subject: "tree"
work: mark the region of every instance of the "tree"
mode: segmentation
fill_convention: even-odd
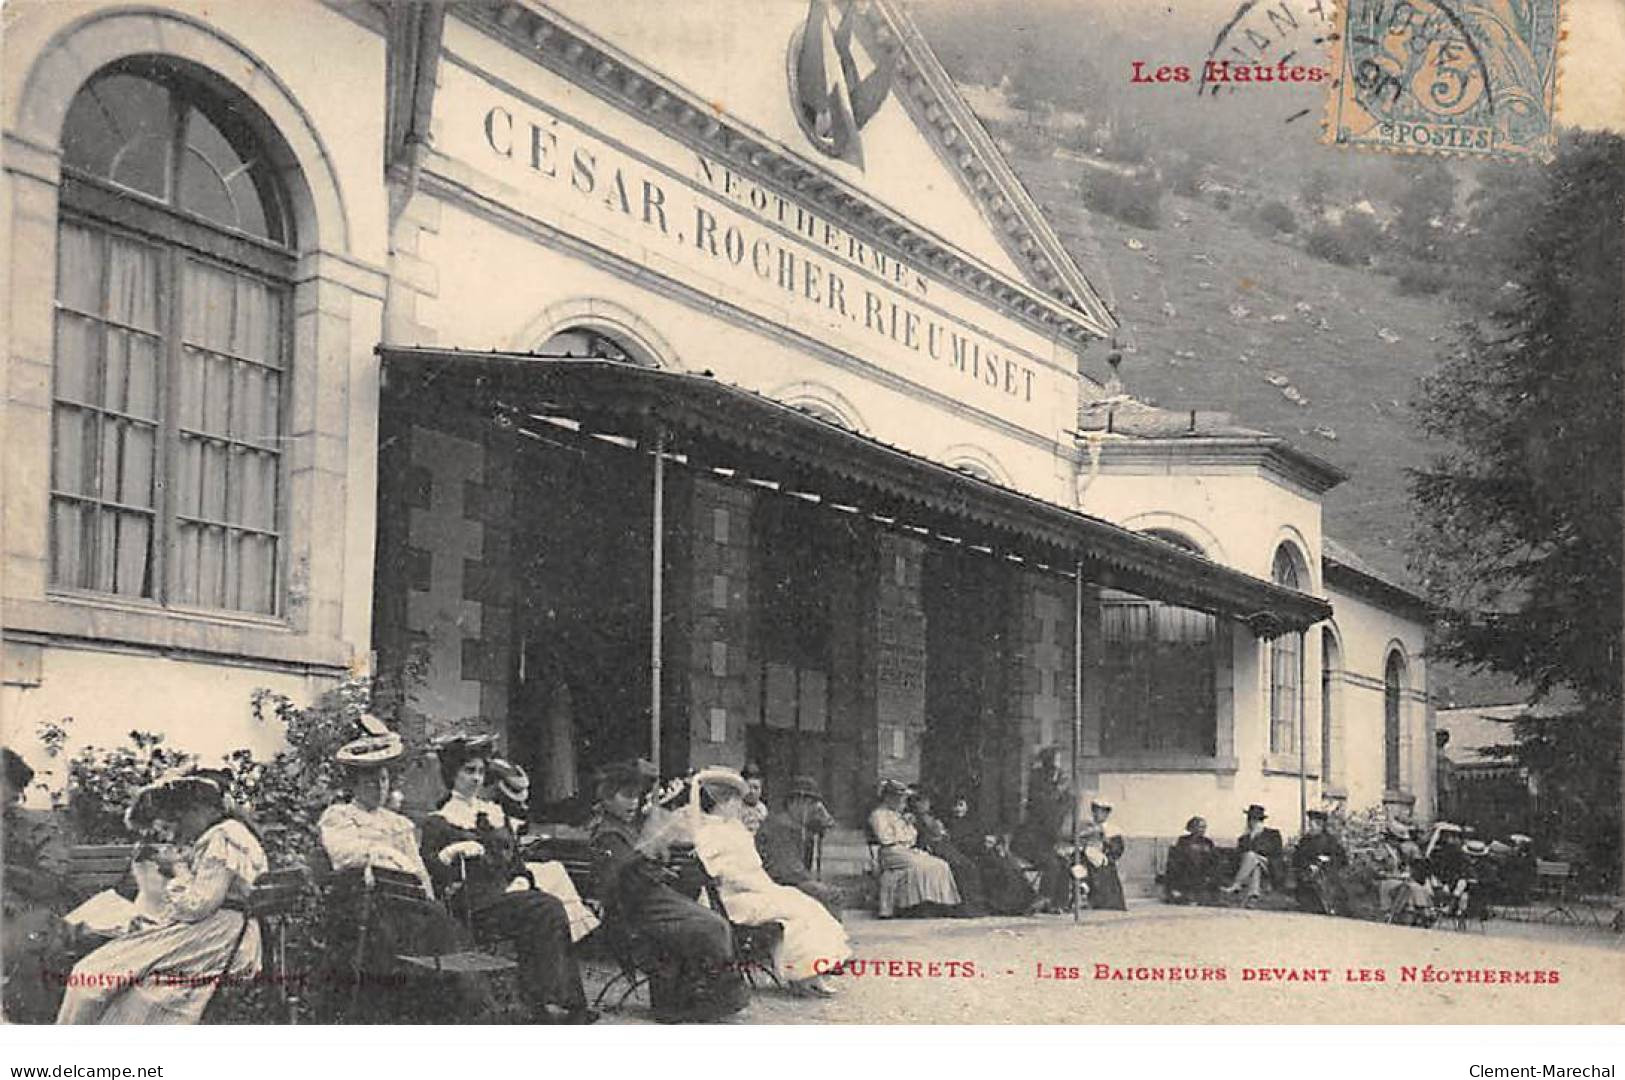
[[[1529,215],[1498,221],[1509,280],[1480,319],[1464,327],[1453,350],[1424,382],[1417,413],[1423,430],[1446,446],[1425,468],[1411,473],[1416,516],[1411,562],[1443,616],[1434,655],[1470,667],[1511,673],[1540,702],[1558,696],[1576,702],[1564,717],[1519,727],[1510,755],[1545,774],[1545,784],[1589,794],[1553,825],[1615,867],[1619,854],[1620,791],[1622,566],[1621,473],[1622,463],[1621,284],[1625,261],[1625,141],[1610,134],[1565,136],[1555,163],[1538,175],[1542,196]]]

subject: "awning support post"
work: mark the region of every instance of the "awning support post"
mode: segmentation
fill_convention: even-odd
[[[1306,833],[1307,819],[1307,754],[1306,737],[1307,729],[1306,706],[1307,699],[1305,683],[1307,634],[1300,631],[1297,655],[1297,672],[1298,754],[1299,760],[1298,779],[1300,820],[1299,833],[1300,837]]]
[[[663,606],[665,430],[657,425],[655,429],[652,504],[651,551],[650,738],[650,759],[658,771],[661,767]]]
[[[1083,707],[1083,616],[1084,578],[1082,561],[1076,560],[1074,570],[1074,690],[1071,750],[1072,826],[1073,860],[1074,869],[1077,864],[1080,841],[1079,802],[1081,797],[1080,776],[1080,750]],[[1081,920],[1081,905],[1078,895],[1076,878],[1073,887],[1074,922]]]

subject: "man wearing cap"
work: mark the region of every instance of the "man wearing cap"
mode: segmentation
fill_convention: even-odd
[[[1324,810],[1312,809],[1307,811],[1306,832],[1294,848],[1291,861],[1295,875],[1295,897],[1301,909],[1307,912],[1336,915],[1345,913],[1343,874],[1347,864],[1347,854],[1342,844],[1328,829],[1328,815]]]
[[[1236,873],[1231,883],[1223,887],[1222,892],[1232,895],[1245,889],[1245,904],[1252,905],[1259,899],[1264,881],[1281,882],[1284,877],[1284,845],[1279,830],[1263,825],[1268,813],[1261,804],[1250,804],[1246,811],[1246,830],[1237,839],[1238,864]]]
[[[818,784],[812,777],[802,775],[792,779],[782,810],[771,812],[756,831],[755,842],[765,870],[773,882],[797,888],[816,899],[839,918],[843,898],[839,889],[814,878],[805,860],[811,839],[824,833],[834,822],[825,805]]]
[[[657,777],[653,764],[640,760],[612,764],[601,772],[598,784],[599,814],[592,829],[593,873],[603,905],[604,929],[613,945],[650,975],[650,1000],[657,1021],[673,1023],[718,1021],[747,1007],[750,994],[733,956],[732,931],[726,920],[671,887],[676,876],[663,865],[661,854],[669,839],[655,830],[645,835],[643,801]],[[666,815],[674,821],[683,815]]]

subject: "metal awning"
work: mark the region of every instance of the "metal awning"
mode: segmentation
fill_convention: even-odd
[[[568,420],[587,432],[634,440],[642,447],[663,446],[667,459],[766,486],[894,527],[1039,568],[1069,574],[1078,565],[1088,581],[1242,621],[1263,638],[1304,629],[1331,616],[1328,602],[1242,573],[1167,543],[933,462],[710,376],[665,371],[612,361],[417,347],[380,347],[389,395],[411,398],[428,393],[440,408],[464,407],[504,424]]]

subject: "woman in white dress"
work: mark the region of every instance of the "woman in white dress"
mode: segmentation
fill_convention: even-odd
[[[222,977],[234,980],[250,978],[261,970],[262,947],[257,924],[247,918],[243,907],[255,880],[269,869],[261,842],[245,822],[228,814],[224,774],[198,771],[141,791],[126,818],[138,830],[159,821],[172,825],[180,842],[193,842],[187,862],[170,884],[160,925],[123,936],[92,952],[73,967],[57,1021],[61,1024],[186,1024],[199,1022]]]
[[[945,860],[916,848],[918,830],[902,811],[908,790],[896,781],[886,780],[881,785],[881,804],[871,813],[868,823],[869,831],[878,848],[879,890],[878,917],[887,918],[898,912],[928,904],[944,907],[958,907],[962,901],[951,867]]]
[[[695,850],[708,874],[715,880],[730,921],[740,925],[756,926],[778,921],[783,927],[783,938],[774,956],[775,974],[796,992],[829,998],[835,991],[824,975],[851,957],[851,948],[842,926],[819,901],[799,889],[774,883],[764,869],[753,837],[741,820],[746,782],[731,769],[704,769],[693,778],[698,791],[690,800],[690,811],[697,816],[694,831]]]

